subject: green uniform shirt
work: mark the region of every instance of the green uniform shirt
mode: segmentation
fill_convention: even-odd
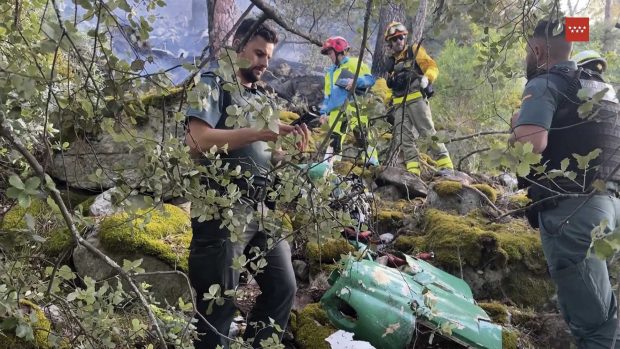
[[[565,90],[565,86],[557,86],[555,81],[549,78],[549,74],[542,74],[528,81],[525,87],[522,97],[522,102],[518,118],[514,126],[529,125],[534,125],[542,127],[549,131],[555,113],[562,97],[560,91]],[[577,70],[577,64],[573,61],[567,61],[556,64],[559,66],[567,67],[572,70]]]
[[[257,141],[238,149],[229,150],[227,154],[222,154],[221,160],[229,163],[232,170],[238,165],[241,167],[241,172],[248,171],[254,175],[266,177],[272,168],[271,157],[271,151],[268,146],[267,142]],[[226,129],[223,118],[227,117],[225,112],[224,97],[224,92],[214,75],[203,75],[201,81],[211,87],[212,91],[210,95],[203,99],[202,109],[188,108],[185,116],[199,119],[206,123],[212,128],[219,128]],[[249,103],[258,104],[258,98],[263,94],[255,89],[242,88],[240,93],[230,93],[231,98],[230,105],[234,104],[243,107]],[[256,116],[247,112],[245,116],[252,128],[256,123]]]

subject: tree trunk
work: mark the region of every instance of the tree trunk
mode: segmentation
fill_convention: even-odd
[[[423,35],[425,23],[426,14],[428,5],[428,0],[420,0],[418,9],[416,14],[412,21],[412,26],[409,37],[410,43],[415,43],[419,42]]]
[[[390,55],[389,49],[384,39],[384,32],[388,24],[393,21],[404,21],[403,13],[405,12],[402,5],[391,3],[390,1],[386,1],[381,7],[379,17],[378,31],[375,45],[372,60],[373,61],[371,70],[373,75],[377,77],[385,77],[387,74],[387,60],[389,53]]]
[[[571,17],[574,16],[575,11],[575,7],[573,7],[571,0],[567,0],[567,3],[569,14]]]
[[[209,44],[212,49],[217,53],[221,47],[228,44],[228,43],[221,42],[229,31],[230,31],[234,24],[237,16],[237,8],[234,0],[206,0],[208,9],[208,24]]]
[[[612,31],[614,27],[612,19],[612,0],[605,0],[604,21],[604,29],[602,51],[606,52],[614,50],[613,34]]]
[[[201,32],[205,29],[207,22],[207,0],[192,0],[191,5],[191,16],[189,25],[192,32]]]

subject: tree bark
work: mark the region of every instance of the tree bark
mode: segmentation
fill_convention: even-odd
[[[411,44],[416,43],[420,41],[423,35],[428,4],[428,0],[420,0],[418,9],[416,14],[412,22],[412,27],[410,32],[409,39]]]
[[[234,0],[207,0],[208,18],[208,25],[209,43],[213,52],[217,53],[221,47],[226,45],[229,43],[223,41],[226,35],[230,30],[235,22],[237,15],[237,8]]]
[[[612,0],[605,0],[604,19],[604,28],[603,41],[602,52],[606,52],[610,51],[614,49],[613,35],[612,31],[614,27],[612,19]]]
[[[387,45],[384,39],[384,32],[388,24],[393,21],[404,21],[404,14],[405,12],[402,6],[403,5],[391,3],[390,1],[386,1],[381,7],[379,17],[378,32],[375,44],[372,60],[373,61],[371,70],[373,75],[377,77],[385,77],[387,74],[387,59],[390,53]]]

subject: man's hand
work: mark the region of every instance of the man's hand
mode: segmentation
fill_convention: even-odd
[[[267,128],[262,129],[258,131],[257,140],[267,142],[276,142],[280,136],[285,136],[295,131],[296,126],[289,125],[283,124],[278,124],[279,131],[280,132],[276,133]]]
[[[325,114],[324,114],[320,116],[319,120],[321,124],[321,125],[326,123],[328,120],[328,116]]]
[[[307,150],[309,143],[311,139],[311,132],[310,130],[305,123],[303,124],[294,126],[296,127],[295,133],[296,135],[300,135],[300,139],[296,144],[297,149],[302,152]]]
[[[280,137],[292,134],[300,137],[296,144],[297,149],[304,152],[307,148],[311,133],[309,129],[306,124],[296,125],[295,126],[284,124],[279,124],[279,133],[276,133],[268,129],[265,129],[258,131],[258,140],[268,142],[275,142]]]
[[[426,76],[422,76],[422,78],[420,80],[420,87],[421,89],[425,89],[429,84],[429,81],[427,77]]]

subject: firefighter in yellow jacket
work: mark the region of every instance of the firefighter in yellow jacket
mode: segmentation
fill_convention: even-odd
[[[358,58],[348,56],[349,46],[347,40],[339,36],[327,38],[321,49],[321,53],[329,57],[333,65],[326,69],[324,92],[324,98],[321,108],[322,121],[329,121],[329,127],[333,127],[332,139],[326,156],[330,161],[339,160],[343,144],[348,130],[353,130],[359,143],[365,144],[366,148],[362,158],[368,166],[377,166],[379,163],[376,149],[369,144],[368,117],[363,111],[358,114],[353,100],[349,98],[349,92],[353,85],[353,80],[359,62]],[[374,85],[375,81],[368,66],[362,62],[356,84],[355,95],[362,96]],[[339,117],[341,107],[346,103],[345,113]]]
[[[392,99],[394,120],[393,133],[393,140],[400,143],[403,150],[406,167],[409,172],[419,176],[421,171],[418,151],[414,141],[419,137],[429,138],[436,134],[427,97],[432,95],[431,83],[437,78],[438,70],[436,63],[427,53],[423,47],[415,44],[410,47],[406,45],[408,32],[405,26],[398,22],[391,22],[386,30],[384,37],[392,52],[392,62],[387,81],[388,87],[392,89],[393,101]],[[431,145],[431,154],[435,160],[441,174],[448,174],[452,172],[453,165],[448,152],[444,144],[433,141]]]

